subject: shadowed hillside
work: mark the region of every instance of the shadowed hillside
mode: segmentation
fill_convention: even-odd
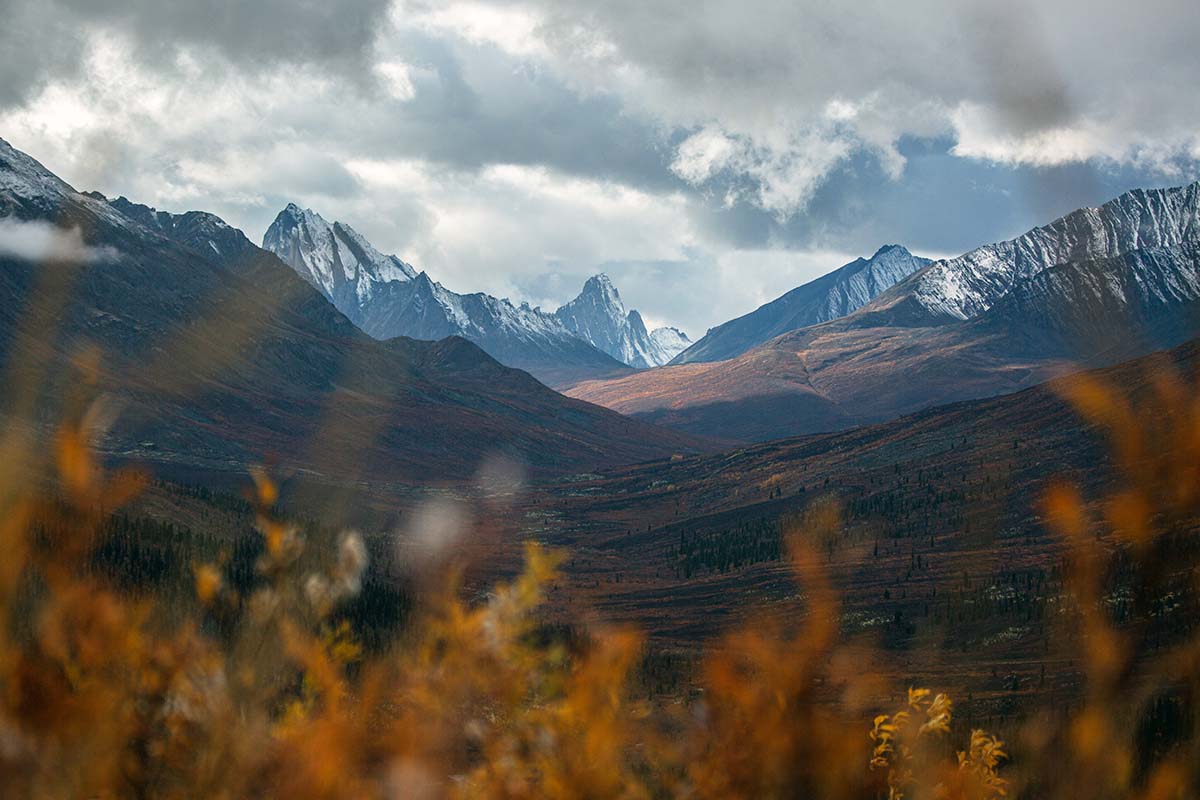
[[[8,410],[19,417],[53,420],[64,367],[84,349],[99,347],[105,384],[120,415],[101,445],[108,455],[236,473],[266,458],[345,484],[368,474],[376,481],[426,482],[470,478],[488,455],[499,454],[525,464],[537,474],[564,474],[601,466],[667,456],[699,445],[693,440],[554,393],[522,371],[505,368],[465,340],[376,342],[358,330],[293,271],[212,215],[195,212],[173,218],[122,200],[109,204],[102,196],[78,194],[30,158],[0,142],[0,218],[62,237],[81,236],[81,249],[39,262],[7,257],[0,272],[0,342],[3,348]]]

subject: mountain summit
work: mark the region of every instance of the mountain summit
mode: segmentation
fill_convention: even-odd
[[[330,223],[311,209],[301,209],[291,202],[276,218],[263,237],[263,248],[274,253],[329,299],[356,324],[360,322],[362,310],[387,283],[409,281],[417,276],[414,268],[393,255],[383,255],[351,227],[341,222]]]
[[[859,258],[834,271],[792,290],[752,312],[711,329],[705,336],[674,359],[673,364],[719,361],[735,357],[758,345],[786,332],[843,317],[868,303],[881,293],[931,262],[927,259],[915,256],[899,244],[881,246],[871,258]]]
[[[665,364],[690,343],[685,334],[675,328],[660,328],[649,333],[641,316],[637,310],[627,310],[617,289],[607,274],[601,273],[588,279],[578,297],[556,310],[556,316],[567,328],[599,349],[627,365],[637,368],[647,368]]]

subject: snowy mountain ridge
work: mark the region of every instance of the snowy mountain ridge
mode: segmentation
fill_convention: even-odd
[[[390,338],[399,334],[415,338],[442,338],[449,335],[460,335],[473,340],[505,331],[518,338],[534,339],[538,337],[574,337],[554,316],[526,303],[515,305],[510,300],[481,293],[459,294],[447,289],[422,270],[412,280],[389,288],[389,294],[381,295],[380,307],[368,309],[364,314],[364,330],[377,338]]]
[[[79,227],[70,214],[61,213],[64,209],[81,210],[144,241],[165,238],[191,247],[207,256],[223,259],[237,255],[254,246],[240,231],[209,212],[193,211],[177,214],[157,210],[121,197],[110,199],[96,191],[79,192],[34,159],[0,139],[0,217],[24,218],[51,215],[54,227]],[[89,222],[81,227],[85,232],[93,223]]]
[[[65,201],[70,201],[113,224],[128,229],[140,227],[120,212],[110,206],[107,200],[89,193],[80,193],[29,155],[13,147],[0,137],[0,212],[5,212],[7,207],[24,207],[27,211],[46,212],[58,207]]]
[[[1010,240],[983,246],[955,258],[937,261],[899,285],[876,303],[882,310],[908,304],[908,311],[933,320],[970,320],[987,311],[1016,285],[1036,278],[1041,272],[1059,265],[1090,260],[1119,258],[1138,251],[1174,248],[1200,237],[1200,181],[1184,187],[1130,191],[1098,207],[1080,209]]]
[[[503,363],[525,369],[544,379],[573,378],[590,373],[611,373],[626,365],[639,367],[663,364],[676,353],[681,334],[662,332],[655,341],[636,312],[626,312],[615,289],[605,275],[603,287],[593,279],[573,304],[594,304],[597,314],[586,336],[567,322],[573,318],[481,293],[457,294],[395,256],[383,255],[351,227],[341,222],[329,222],[314,211],[289,204],[277,217],[263,237],[263,248],[274,253],[325,295],[360,328],[377,340],[403,336],[420,339],[439,339],[456,334],[470,340]]]
[[[438,340],[457,335],[470,340],[503,364],[525,370],[547,383],[568,382],[582,376],[612,374],[624,366],[569,331],[553,314],[481,293],[459,295],[394,256],[384,256],[363,237],[343,222],[328,222],[316,212],[289,203],[264,234],[263,245],[326,295],[355,325],[376,339],[389,339],[401,336],[425,340]]]

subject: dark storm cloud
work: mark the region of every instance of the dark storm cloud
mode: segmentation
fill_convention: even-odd
[[[101,28],[130,36],[137,56],[160,68],[169,68],[181,48],[203,48],[241,66],[258,68],[281,64],[327,64],[351,76],[369,66],[370,51],[390,4],[389,0],[340,0],[336,2],[297,2],[293,0],[256,0],[247,3],[224,0],[4,0],[0,5],[0,67],[6,80],[0,82],[0,104],[24,100],[47,81],[74,74],[80,66],[85,40],[83,35],[90,29]]]
[[[301,63],[346,61],[357,64],[372,44],[388,7],[388,0],[340,0],[333,2],[282,0],[255,0],[251,2],[230,2],[226,0],[55,0],[60,7],[70,9],[82,22],[107,24],[134,33],[140,45],[151,50],[183,44],[209,45],[233,60],[241,62],[286,62]]]
[[[0,0],[0,108],[23,102],[40,90],[52,77],[75,73],[79,65],[84,44],[78,28],[69,20],[53,14],[47,14],[45,5],[25,0]]]
[[[669,171],[671,152],[662,132],[643,116],[625,113],[618,97],[572,91],[554,72],[519,63],[497,49],[438,39],[422,33],[406,32],[393,35],[381,47],[381,58],[394,54],[414,67],[414,96],[402,102],[375,97],[338,134],[361,142],[361,152],[378,157],[411,157],[434,161],[455,169],[474,170],[493,164],[543,165],[569,174],[622,181],[654,191],[679,189],[683,183]],[[326,121],[331,128],[342,122]]]
[[[1054,125],[1073,113],[1071,99],[1099,77],[1110,79],[1108,85],[1091,87],[1096,94],[1140,88],[1180,89],[1191,83],[1200,60],[1193,43],[1200,26],[1191,0],[1150,0],[1135,4],[1113,0],[1059,0],[1055,2],[968,0],[958,2],[865,0],[852,4],[789,0],[612,2],[598,4],[582,0],[541,0],[546,20],[540,31],[547,41],[578,65],[596,51],[606,63],[623,62],[642,70],[647,80],[684,94],[676,102],[725,93],[726,106],[755,108],[840,97],[851,99],[884,89],[912,88],[912,99],[992,101],[1031,127]],[[497,5],[526,6],[531,3],[497,0]],[[585,47],[600,40],[606,47]]]

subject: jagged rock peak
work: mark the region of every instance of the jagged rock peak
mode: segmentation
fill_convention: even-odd
[[[623,363],[638,368],[647,368],[665,364],[679,352],[678,346],[686,337],[673,336],[664,332],[656,337],[648,331],[638,310],[627,310],[614,283],[606,273],[600,273],[587,279],[579,295],[556,312],[557,317],[574,333]]]
[[[331,223],[311,209],[289,202],[264,234],[262,247],[274,253],[352,318],[356,318],[343,306],[360,305],[376,294],[388,283],[409,281],[416,276],[416,270],[398,257],[381,253],[349,225],[336,221]]]

